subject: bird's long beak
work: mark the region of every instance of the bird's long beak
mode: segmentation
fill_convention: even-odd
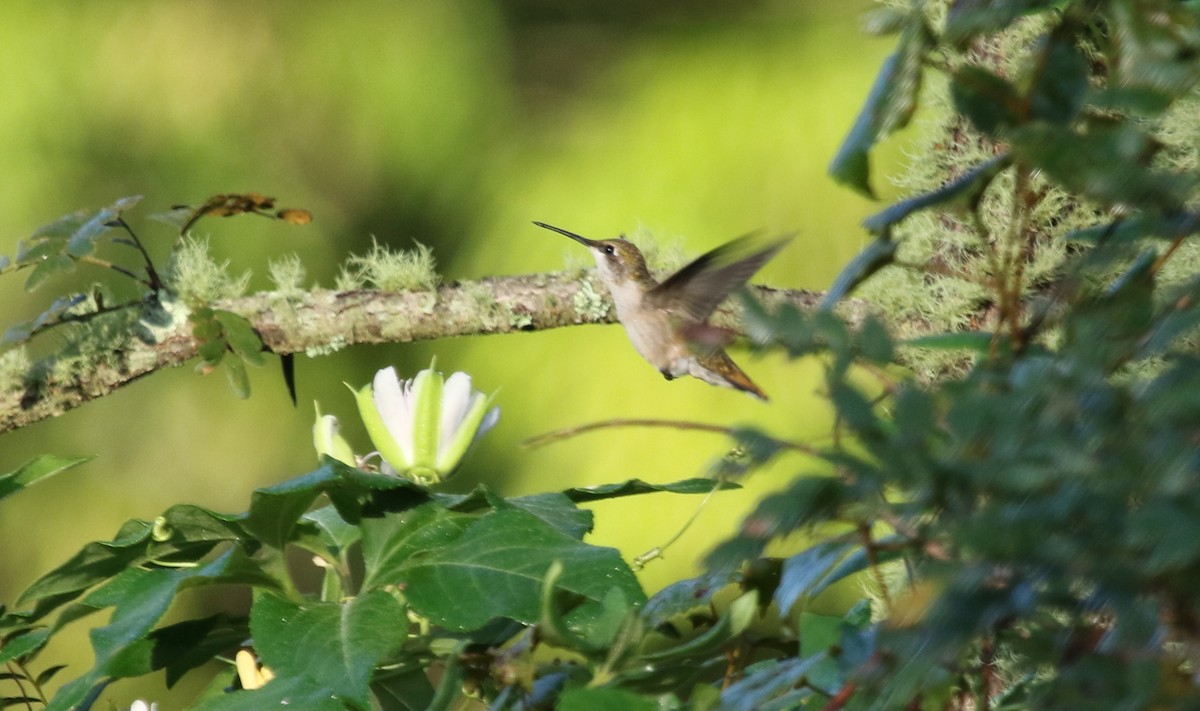
[[[545,223],[534,221],[535,225],[561,234],[589,247],[595,246],[595,241],[584,237],[575,233]]]

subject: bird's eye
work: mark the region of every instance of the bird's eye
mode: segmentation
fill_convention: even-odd
[[[610,245],[605,245],[604,250],[605,254],[612,255],[616,252],[614,246]]]

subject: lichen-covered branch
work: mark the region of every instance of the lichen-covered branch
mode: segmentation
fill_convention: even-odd
[[[575,325],[615,322],[615,316],[603,288],[574,272],[491,278],[443,285],[434,290],[399,292],[368,290],[351,291],[265,292],[211,304],[246,317],[260,336],[266,349],[277,354],[302,353],[316,356],[355,344],[405,342],[460,336],[532,331]],[[40,364],[24,383],[0,391],[0,432],[13,430],[65,412],[162,368],[181,365],[197,355],[199,344],[185,315],[177,315],[162,327],[146,326],[139,338],[129,334],[71,361],[70,368],[52,362]],[[803,309],[815,307],[821,295],[813,292],[751,287],[756,297],[770,307],[788,301]],[[717,324],[740,331],[734,306],[725,305],[712,320]],[[854,323],[866,313],[862,304],[851,303],[846,306],[845,315]]]

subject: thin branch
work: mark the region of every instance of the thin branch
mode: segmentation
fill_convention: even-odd
[[[445,284],[432,291],[390,292],[317,290],[296,295],[268,292],[212,303],[211,307],[232,311],[248,319],[269,351],[277,354],[304,353],[317,356],[356,344],[410,342],[459,336],[496,334],[615,322],[610,301],[594,297],[603,287],[585,288],[578,271],[482,279],[478,281]],[[102,352],[88,352],[71,374],[43,362],[23,383],[0,390],[0,432],[14,430],[67,411],[112,392],[159,369],[181,365],[196,356],[199,344],[186,317],[177,317],[167,326],[158,326],[162,313],[144,318],[144,334],[129,333]],[[753,287],[753,294],[770,309],[787,302],[805,311],[816,307],[820,293]],[[734,306],[728,305],[714,315],[713,324],[741,332]],[[866,305],[858,301],[847,301],[839,310],[854,325],[866,315]]]
[[[726,426],[678,420],[655,419],[617,418],[557,430],[527,439],[523,442],[524,446],[533,448],[570,438],[595,430],[619,427],[664,427],[673,429],[711,432],[736,437],[736,429]],[[771,437],[767,437],[773,444],[782,449],[787,449],[817,456],[818,453],[816,449],[804,444]]]

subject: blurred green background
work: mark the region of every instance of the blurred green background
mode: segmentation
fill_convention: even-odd
[[[266,264],[287,253],[299,254],[313,283],[331,287],[341,259],[378,241],[402,249],[418,240],[433,247],[444,281],[558,269],[587,260],[580,246],[529,225],[538,219],[596,237],[650,234],[692,256],[748,231],[796,232],[796,240],[757,277],[773,285],[821,290],[863,242],[857,223],[873,206],[831,183],[823,171],[859,107],[890,41],[865,38],[857,27],[868,0],[641,2],[517,0],[266,2],[125,0],[64,3],[7,0],[0,8],[0,145],[6,170],[0,194],[0,252],[13,254],[18,239],[61,214],[136,193],[146,198],[130,219],[161,260],[173,235],[145,214],[224,192],[257,191],[315,213],[314,224],[297,228],[251,217],[202,221],[196,230],[235,271],[254,270],[252,289],[270,288]],[[658,417],[731,424],[752,422],[784,437],[812,441],[830,431],[815,364],[732,352],[773,399],[769,404],[689,379],[667,382],[639,358],[617,327],[585,327],[540,333],[356,349],[297,363],[300,407],[292,409],[276,366],[253,371],[251,400],[235,400],[220,374],[202,379],[188,367],[159,373],[79,410],[0,438],[0,472],[38,453],[98,454],[96,461],[23,494],[0,507],[0,600],[11,602],[27,584],[91,540],[110,537],[127,517],[151,518],[180,501],[232,512],[244,510],[251,490],[313,468],[310,432],[313,399],[340,417],[352,442],[368,448],[343,381],[360,384],[389,363],[410,374],[436,354],[440,370],[466,370],[502,407],[501,423],[478,447],[450,488],[463,491],[482,481],[509,495],[641,477],[658,483],[701,475],[728,443],[713,435],[665,430],[607,430],[531,451],[519,441],[546,430],[615,417]],[[755,499],[807,465],[786,457],[751,480],[747,491],[718,496],[680,542],[641,573],[648,592],[693,573],[707,548],[733,529]],[[700,499],[660,496],[598,507],[594,543],[618,546],[631,557],[664,542],[693,512]],[[26,296],[20,275],[0,280],[5,325],[37,314],[58,293],[100,278],[82,271]],[[188,695],[125,683],[108,692],[121,705],[140,693],[179,708]],[[50,650],[79,670],[90,658],[81,628],[78,647]],[[191,599],[195,610],[245,607],[246,598]]]

